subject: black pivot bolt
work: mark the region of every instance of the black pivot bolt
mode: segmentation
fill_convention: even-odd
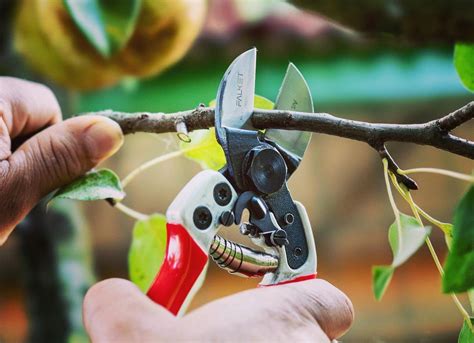
[[[198,229],[203,230],[207,229],[210,225],[212,221],[212,215],[210,211],[207,207],[203,206],[199,206],[194,210],[193,217],[193,221],[195,225]]]
[[[248,155],[247,175],[253,185],[260,193],[269,194],[276,192],[283,186],[286,180],[287,172],[287,168],[284,159],[276,149],[270,148],[253,148]]]
[[[279,246],[281,246],[289,244],[289,240],[288,242],[286,231],[280,229],[273,232],[270,237],[272,244]]]
[[[222,212],[219,218],[220,223],[225,226],[231,226],[234,222],[234,218],[235,218],[234,214],[230,211],[225,211],[223,212]]]
[[[218,184],[214,187],[213,193],[214,199],[217,204],[221,206],[225,206],[229,204],[231,200],[232,196],[232,192],[230,187],[227,183],[223,182]]]

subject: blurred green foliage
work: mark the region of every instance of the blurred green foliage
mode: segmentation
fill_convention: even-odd
[[[105,57],[109,57],[115,52],[119,50],[126,44],[132,33],[137,20],[141,4],[141,0],[112,1],[100,0],[85,0],[81,1],[69,0],[63,0],[69,13],[78,27],[87,39],[97,50],[101,54]]]
[[[155,214],[144,220],[137,221],[133,230],[133,237],[128,258],[130,278],[143,292],[147,292],[150,286],[158,272],[162,264],[165,255],[167,238],[166,221],[166,216],[159,214]]]
[[[474,185],[472,185],[460,202],[456,209],[453,224],[453,238],[450,252],[446,261],[445,268],[445,273],[443,279],[443,290],[445,293],[460,292],[464,292],[474,288]]]
[[[368,56],[336,56],[317,59],[296,55],[292,62],[301,70],[307,81],[317,108],[328,105],[431,99],[442,97],[466,96],[470,93],[460,84],[453,65],[452,56],[449,52],[440,50],[419,50],[408,53],[382,52]],[[193,108],[199,104],[215,97],[220,79],[229,61],[223,60],[217,61],[213,60],[197,64],[193,61],[184,61],[158,77],[140,82],[132,88],[124,86],[118,86],[111,89],[90,93],[84,93],[79,96],[78,111],[83,112],[110,108],[123,111],[153,111],[170,112]],[[275,99],[278,89],[277,85],[281,83],[288,61],[277,57],[270,58],[264,56],[258,60],[257,71],[256,92],[270,99]]]
[[[455,45],[454,58],[454,63],[459,76],[462,82],[466,88],[473,92],[474,92],[474,44],[465,44],[459,43]]]

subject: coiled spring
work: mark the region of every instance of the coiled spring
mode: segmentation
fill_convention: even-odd
[[[231,241],[217,235],[216,235],[211,245],[209,253],[217,264],[222,268],[231,273],[235,273],[247,277],[262,276],[277,269],[278,265],[278,258],[274,255],[259,251]]]

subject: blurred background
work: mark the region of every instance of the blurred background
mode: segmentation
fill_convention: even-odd
[[[473,18],[472,8],[466,13],[466,1],[443,2],[427,7],[422,0],[417,8],[404,1],[371,2],[362,0],[357,7],[338,0],[332,6],[323,1],[290,3],[274,0],[212,0],[192,28],[172,45],[138,42],[121,63],[131,63],[119,78],[111,75],[120,68],[108,69],[100,63],[81,62],[72,67],[68,61],[86,59],[88,51],[66,42],[64,62],[40,50],[49,49],[45,43],[28,44],[33,29],[16,18],[36,15],[45,26],[55,26],[54,13],[35,9],[35,1],[5,1],[0,2],[0,73],[45,82],[52,87],[60,100],[65,117],[85,111],[103,110],[172,112],[189,109],[214,99],[221,78],[229,63],[240,53],[254,46],[258,48],[256,92],[274,101],[289,60],[303,72],[312,91],[316,111],[364,121],[410,123],[432,120],[450,112],[473,100],[473,96],[460,83],[452,62],[454,41],[472,38],[473,25],[458,32],[457,28]],[[344,342],[455,342],[463,320],[448,295],[442,295],[440,277],[425,246],[396,272],[383,301],[375,302],[371,288],[371,265],[391,263],[391,254],[387,239],[387,228],[394,220],[384,186],[382,166],[379,156],[365,144],[315,133],[302,164],[290,182],[293,197],[305,205],[312,223],[317,247],[319,276],[333,283],[352,299],[357,317]],[[97,280],[112,277],[128,277],[127,258],[134,221],[103,202],[80,204],[81,214],[77,218],[91,248],[93,270]],[[25,249],[29,249],[20,231],[0,249],[0,342],[19,342],[27,340],[32,306],[27,294],[29,278],[25,271]],[[181,157],[162,164],[144,173],[127,187],[124,203],[143,213],[163,213],[184,184],[201,169],[197,163]],[[178,148],[178,140],[174,134],[136,134],[127,137],[123,149],[103,165],[114,170],[122,177],[147,160]],[[421,189],[414,193],[415,201],[426,211],[442,221],[450,222],[454,207],[467,187],[464,183],[436,175],[420,174],[415,177]],[[470,174],[474,168],[471,160],[427,147],[404,144],[389,144],[388,149],[402,168],[437,167]],[[220,297],[257,286],[258,280],[241,279],[230,275],[211,264],[205,284],[192,303],[192,309]],[[434,228],[431,238],[441,258],[446,254],[443,235]],[[156,40],[172,40],[179,34],[180,20]],[[169,53],[174,57],[147,71],[137,69]],[[457,134],[473,140],[473,122],[458,129]],[[186,6],[193,6],[193,15],[200,15],[199,0],[188,0]],[[421,14],[427,17],[424,30],[413,23]],[[225,236],[240,240],[235,230],[225,229]],[[173,21],[162,13],[155,20]],[[144,53],[141,60],[140,49],[155,49]],[[401,210],[410,213],[400,200]],[[43,56],[40,62],[34,60],[37,55]],[[172,49],[183,50],[173,55]]]

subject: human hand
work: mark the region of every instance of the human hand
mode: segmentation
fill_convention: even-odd
[[[87,294],[84,301],[83,316],[85,327],[93,342],[120,342],[203,341],[308,341],[321,343],[328,342],[343,335],[349,328],[353,320],[353,309],[350,300],[339,290],[324,280],[317,279],[272,287],[260,288],[246,291],[214,301],[180,318],[176,318],[164,308],[154,303],[135,286],[131,282],[120,279],[110,279],[101,282],[92,287]]]
[[[55,189],[71,182],[117,151],[124,140],[119,126],[109,119],[97,116],[77,117],[61,122],[61,110],[53,93],[45,86],[32,82],[6,77],[0,77],[0,246],[4,243],[14,228],[42,197]]]

